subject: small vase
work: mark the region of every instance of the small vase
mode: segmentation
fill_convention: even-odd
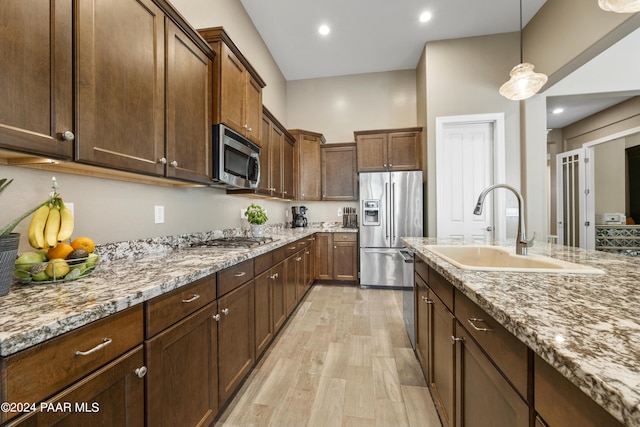
[[[262,224],[252,224],[250,225],[251,229],[251,233],[252,237],[259,238],[265,237],[264,236],[264,229]]]
[[[18,250],[20,234],[16,233],[12,233],[8,235],[0,236],[0,296],[6,295],[9,293],[12,281],[17,252]]]

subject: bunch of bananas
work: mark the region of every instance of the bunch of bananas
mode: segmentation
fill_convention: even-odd
[[[48,203],[44,204],[35,211],[32,217],[28,230],[28,239],[31,246],[36,249],[46,249],[55,247],[60,242],[66,241],[71,237],[74,227],[74,222],[71,210],[65,206],[62,200],[59,196],[54,196]]]

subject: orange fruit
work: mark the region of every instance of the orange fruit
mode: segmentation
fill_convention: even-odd
[[[74,249],[72,246],[66,243],[59,243],[54,247],[49,249],[46,255],[49,260],[54,259],[66,259],[67,257]]]
[[[95,243],[91,238],[87,237],[78,237],[71,242],[71,247],[74,249],[83,249],[90,253],[95,249]]]

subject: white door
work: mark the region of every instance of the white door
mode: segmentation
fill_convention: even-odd
[[[473,215],[475,205],[482,190],[494,183],[494,154],[495,122],[461,122],[445,123],[436,142],[437,208],[437,238],[447,238],[483,243],[487,243],[494,238],[494,209],[493,200],[494,194],[490,194],[485,201],[483,213],[479,215]]]
[[[586,183],[586,176],[585,165],[586,153],[584,148],[582,148],[557,154],[556,178],[557,192],[557,232],[558,244],[562,245],[586,248],[587,244],[585,223],[586,203],[585,199]]]

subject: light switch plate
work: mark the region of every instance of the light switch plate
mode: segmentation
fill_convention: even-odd
[[[160,205],[155,205],[154,210],[155,208],[154,217],[155,224],[160,224],[165,222],[164,215],[164,206]]]

